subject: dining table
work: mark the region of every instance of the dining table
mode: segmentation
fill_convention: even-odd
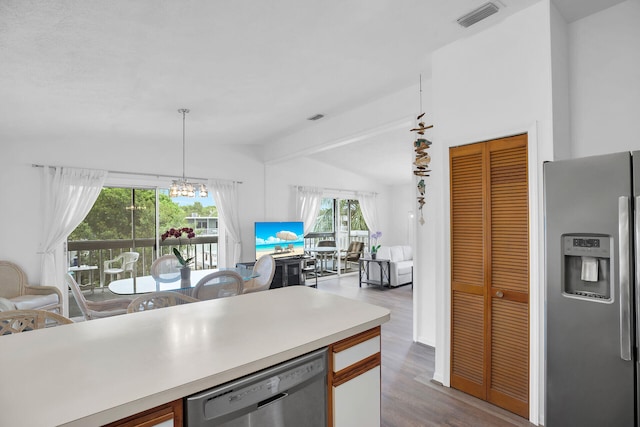
[[[252,269],[244,267],[235,267],[231,268],[220,268],[210,269],[192,270],[190,274],[190,280],[186,282],[180,278],[179,274],[170,279],[164,278],[159,280],[150,275],[121,279],[110,282],[108,286],[109,290],[115,294],[124,295],[130,295],[141,294],[160,291],[175,291],[190,294],[192,290],[200,280],[209,274],[219,271],[226,270],[233,271],[241,275],[245,282],[254,278],[259,277],[259,273],[253,271]]]
[[[322,272],[329,273],[335,273],[338,271],[328,270],[328,259],[332,258],[333,262],[335,262],[337,253],[338,252],[337,247],[333,246],[320,246],[318,247],[308,247],[304,249],[307,253],[313,254],[314,258],[319,259],[321,264],[321,267],[319,273],[322,274]],[[335,268],[335,265],[332,266]]]

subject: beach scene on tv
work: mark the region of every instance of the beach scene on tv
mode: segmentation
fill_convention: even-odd
[[[255,222],[255,240],[256,260],[267,254],[271,255],[276,258],[303,255],[304,253],[304,227],[303,222],[292,221],[290,222]]]

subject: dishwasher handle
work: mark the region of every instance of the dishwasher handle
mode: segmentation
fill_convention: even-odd
[[[262,401],[257,404],[257,408],[261,408],[267,406],[280,400],[288,396],[288,392],[283,392],[273,396]]]

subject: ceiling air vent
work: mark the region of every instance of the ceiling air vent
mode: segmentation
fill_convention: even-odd
[[[466,28],[496,13],[499,11],[499,7],[496,4],[489,2],[465,15],[457,19],[457,22],[462,26]]]
[[[320,119],[324,117],[324,115],[322,114],[317,114],[313,116],[312,116],[306,119],[308,120],[315,121]]]

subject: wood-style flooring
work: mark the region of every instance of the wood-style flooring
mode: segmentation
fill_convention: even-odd
[[[318,289],[388,308],[391,312],[391,320],[382,325],[382,427],[437,426],[482,427],[533,426],[527,420],[495,406],[453,389],[441,386],[431,381],[434,371],[434,348],[412,342],[412,289],[411,285],[389,289],[372,286],[358,288],[358,273],[328,277],[319,279]]]

